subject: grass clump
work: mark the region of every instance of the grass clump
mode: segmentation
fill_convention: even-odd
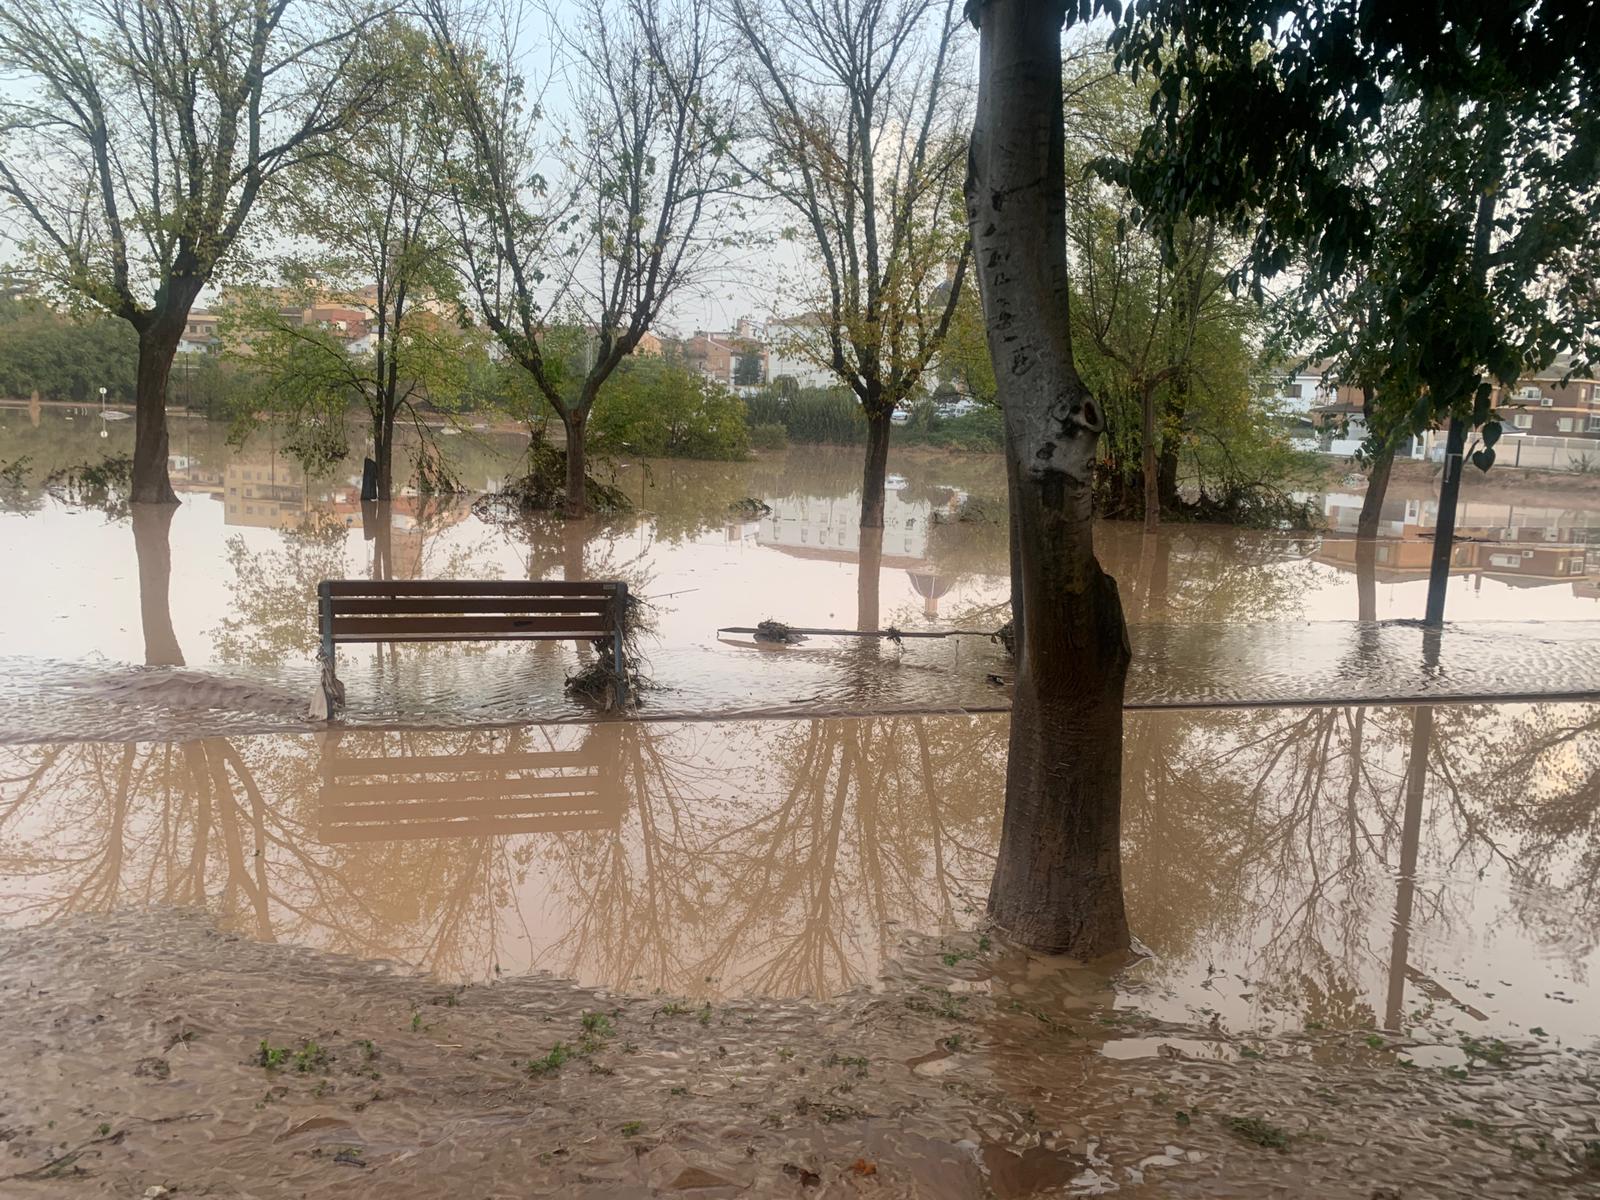
[[[588,1058],[603,1048],[606,1041],[616,1033],[610,1014],[598,1012],[585,1012],[580,1019],[582,1035],[576,1043],[556,1042],[545,1055],[527,1060],[526,1068],[531,1075],[540,1076],[556,1073],[566,1064],[575,1060]],[[598,1074],[609,1074],[612,1070],[590,1064]]]
[[[577,1051],[567,1043],[557,1042],[544,1056],[528,1060],[527,1067],[529,1073],[536,1076],[554,1073],[577,1055]]]
[[[1287,1149],[1292,1137],[1287,1131],[1260,1118],[1252,1117],[1228,1116],[1223,1119],[1225,1127],[1236,1136],[1264,1148],[1282,1151]]]

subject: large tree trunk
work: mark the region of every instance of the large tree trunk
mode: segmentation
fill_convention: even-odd
[[[968,215],[979,272],[989,348],[1005,418],[1011,505],[1026,626],[1018,656],[1001,846],[989,900],[990,915],[1002,932],[1035,949],[1092,958],[1129,945],[1121,881],[1120,845],[1122,698],[1130,652],[1116,583],[1101,570],[1092,548],[1092,467],[1104,417],[1074,369],[1069,335],[1061,74],[1062,5],[1034,0],[993,0],[970,12],[981,18],[979,94],[967,185]]]
[[[1367,485],[1357,526],[1356,569],[1358,592],[1358,619],[1364,622],[1376,621],[1376,541],[1381,514],[1394,459],[1394,448],[1387,445],[1374,461],[1369,471]]]
[[[857,629],[863,631],[878,629],[880,620],[881,570],[884,536],[883,527],[863,526],[860,531],[858,558],[858,606]],[[870,641],[876,644],[875,639],[860,639],[865,642]]]
[[[1143,386],[1141,412],[1142,424],[1141,467],[1143,495],[1143,529],[1147,535],[1154,535],[1159,525],[1161,503],[1159,489],[1157,432],[1155,388],[1148,383]]]
[[[1181,438],[1162,439],[1157,472],[1159,505],[1162,512],[1176,512],[1180,500],[1178,483],[1179,475],[1179,456],[1178,445]]]
[[[884,524],[885,496],[888,453],[892,426],[890,409],[880,411],[867,410],[867,438],[863,480],[860,524],[862,528],[882,528]]]
[[[566,437],[566,490],[564,506],[564,515],[569,518],[583,518],[587,511],[586,484],[586,428],[587,410],[583,408],[570,408],[561,414]]]
[[[1409,935],[1413,912],[1418,857],[1428,761],[1430,755],[1434,722],[1434,709],[1430,706],[1416,706],[1412,711],[1413,722],[1407,766],[1400,860],[1388,975],[1384,1029],[1401,1030],[1405,984],[1409,965]]]
[[[1443,623],[1450,565],[1452,560],[1457,503],[1460,487],[1467,422],[1453,416],[1449,424],[1434,544],[1431,555],[1429,585],[1426,602],[1425,624],[1437,627]]]
[[[1368,474],[1367,486],[1358,520],[1357,537],[1365,539],[1375,538],[1378,534],[1381,512],[1392,471],[1395,448],[1387,445],[1374,460]]]
[[[187,313],[187,306],[177,319],[161,318],[139,331],[136,382],[135,445],[131,484],[131,500],[135,503],[178,504],[168,473],[169,443],[165,409],[170,372]]]
[[[382,413],[374,427],[374,457],[377,468],[377,500],[390,501],[393,497],[393,456],[395,423],[393,411],[387,402],[381,404]]]
[[[170,527],[176,508],[169,504],[134,503],[130,507],[138,571],[141,621],[145,645],[145,665],[150,666],[184,666],[185,661],[173,629],[170,605],[170,578],[171,572]]]

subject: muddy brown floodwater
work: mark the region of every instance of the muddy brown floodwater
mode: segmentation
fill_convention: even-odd
[[[316,679],[315,585],[323,578],[618,578],[651,603],[644,714],[659,717],[1005,710],[1003,653],[984,633],[1001,625],[1008,585],[1003,474],[996,456],[905,455],[895,459],[882,549],[860,552],[855,458],[805,447],[751,462],[625,464],[616,478],[641,507],[626,518],[580,522],[540,519],[506,528],[479,520],[466,498],[405,496],[388,505],[362,504],[349,477],[310,478],[263,442],[235,452],[206,421],[182,420],[174,429],[176,508],[131,513],[112,496],[68,505],[38,487],[48,469],[128,448],[124,421],[99,440],[95,413],[45,412],[35,427],[24,412],[0,410],[0,456],[30,455],[30,484],[0,497],[0,561],[16,566],[0,634],[0,741],[219,735],[302,729]],[[1538,491],[1527,504],[1504,486],[1466,493],[1448,611],[1452,634],[1431,661],[1412,621],[1422,616],[1434,510],[1427,479],[1395,483],[1370,578],[1357,579],[1350,528],[1359,496],[1319,496],[1328,527],[1314,534],[1173,525],[1147,545],[1131,525],[1107,523],[1098,535],[1101,556],[1120,581],[1134,634],[1130,700],[1137,705],[1324,702],[1409,698],[1600,696],[1600,649],[1587,632],[1600,598],[1600,493],[1576,492],[1568,509]],[[352,725],[429,727],[591,718],[562,688],[588,649],[568,643],[347,646],[339,651]],[[769,619],[803,627],[976,630],[978,635],[892,644],[823,637],[778,650],[721,630]],[[471,431],[444,441],[469,487],[489,488],[516,468],[518,440]]]
[[[1354,573],[1353,496],[1321,496],[1328,527],[1314,535],[1177,526],[1153,541],[1111,524],[1098,537],[1135,624],[1124,776],[1125,883],[1137,954],[1092,965],[1037,958],[985,932],[981,921],[1001,815],[1007,730],[1004,654],[980,633],[999,624],[1007,585],[1002,475],[992,458],[898,456],[883,552],[860,552],[851,456],[798,450],[752,463],[628,465],[618,477],[642,508],[627,520],[488,526],[454,500],[361,506],[348,479],[309,480],[264,446],[236,454],[202,421],[175,431],[178,509],[129,511],[113,496],[65,501],[29,483],[0,497],[0,557],[9,567],[0,657],[0,1196],[797,1196],[1559,1197],[1600,1195],[1600,724],[1600,648],[1588,625],[1600,594],[1599,495],[1469,491],[1444,638],[1418,630],[1433,512],[1428,478],[1398,480],[1370,577]],[[561,693],[583,646],[383,648],[341,654],[350,721],[313,731],[301,711],[314,674],[314,584],[335,577],[621,578],[655,605],[644,720],[596,721]],[[33,475],[120,448],[131,432],[80,414],[0,412],[0,459],[31,454]],[[770,617],[798,626],[980,630],[967,638],[889,645],[821,639],[775,651],[717,630]],[[471,430],[447,442],[467,483],[486,488],[512,469],[515,444]]]
[[[154,743],[70,742],[10,747],[1,754],[6,932],[0,939],[1,1026],[10,1061],[0,1099],[19,1196],[74,1184],[119,1195],[154,1186],[219,1194],[439,1195],[456,1181],[483,1195],[1069,1195],[1579,1195],[1600,1185],[1600,1049],[1594,1040],[1600,855],[1600,705],[1300,708],[1129,714],[1125,805],[1126,880],[1139,957],[1090,967],[1029,957],[975,931],[992,863],[1004,770],[1005,716],[558,725],[475,731],[368,731]]]

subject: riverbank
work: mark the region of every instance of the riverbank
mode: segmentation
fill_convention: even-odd
[[[6,1196],[112,1195],[349,1196],[1001,1196],[1082,1194],[1306,1196],[1334,1197],[1575,1195],[1600,1183],[1600,1092],[1593,1055],[1559,1047],[1499,1044],[1456,1073],[1408,1066],[1406,1040],[1314,1032],[1250,1044],[1101,1007],[1096,972],[967,945],[914,947],[897,976],[829,1003],[742,1001],[709,1006],[664,996],[624,997],[536,977],[455,989],[347,958],[250,942],[217,931],[196,912],[74,920],[48,929],[0,934],[0,983],[9,1058],[0,1096]]]

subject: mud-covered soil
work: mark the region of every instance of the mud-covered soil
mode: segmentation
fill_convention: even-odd
[[[248,941],[216,930],[202,912],[172,911],[91,918],[0,934],[0,1196],[724,1197],[1128,1195],[1349,1197],[1576,1196],[1600,1192],[1600,1087],[1593,1050],[1495,1043],[1442,1070],[1408,1040],[1318,1032],[1244,1045],[1208,1030],[1161,1026],[1102,1004],[1105,976],[971,945],[958,951],[914,948],[881,987],[824,1003],[752,1001],[710,1006],[658,996],[624,998],[535,977],[455,990],[352,959]]]

